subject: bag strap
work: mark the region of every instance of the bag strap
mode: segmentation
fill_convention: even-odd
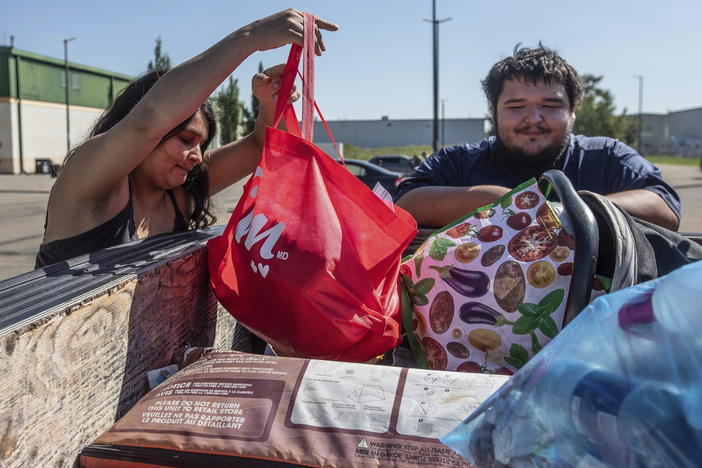
[[[292,45],[284,71],[281,79],[281,83],[274,116],[274,127],[278,126],[281,117],[284,117],[289,131],[311,142],[313,141],[314,111],[313,107],[314,97],[314,41],[315,31],[314,15],[303,13],[303,48],[296,44]],[[297,118],[293,124],[290,120],[295,114],[294,110],[288,100],[291,95],[294,82],[303,52],[305,57],[303,70],[304,76],[302,95],[302,132],[298,131]]]
[[[281,79],[281,83],[274,116],[274,127],[278,126],[280,119],[284,118],[288,131],[313,143],[314,121],[314,110],[318,114],[341,161],[345,164],[331,131],[314,98],[314,62],[315,16],[309,13],[303,13],[303,47],[293,44]],[[296,74],[303,54],[304,54],[303,72],[300,76],[302,83],[302,130],[298,124],[297,117],[293,107],[288,101],[291,94]]]
[[[278,98],[276,104],[276,108],[274,116],[274,127],[277,128],[280,122],[281,117],[284,117],[288,132],[300,136],[300,131],[294,109],[288,101],[291,94],[301,55],[302,49],[299,45],[293,44],[290,51],[281,79]]]
[[[313,142],[314,119],[314,70],[315,52],[314,48],[315,32],[315,16],[304,11],[303,16],[303,45],[304,60],[303,71],[302,116],[302,137],[308,141]]]

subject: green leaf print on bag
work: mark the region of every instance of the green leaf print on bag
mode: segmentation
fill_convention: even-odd
[[[504,360],[509,364],[518,369],[528,362],[529,358],[529,354],[527,350],[522,346],[515,343],[510,346],[510,356],[505,356]]]
[[[455,243],[447,239],[441,238],[437,238],[432,244],[429,250],[429,255],[434,259],[438,261],[444,260],[448,250],[448,248],[456,245]]]
[[[558,289],[549,293],[540,300],[538,304],[528,303],[518,304],[517,309],[521,316],[514,322],[502,317],[498,318],[496,326],[512,325],[512,332],[516,335],[530,335],[532,346],[532,356],[540,351],[542,347],[535,332],[538,328],[547,338],[554,338],[558,333],[558,326],[551,316],[561,304],[565,296],[565,289]],[[505,357],[505,361],[516,367],[517,357],[513,355],[510,357]]]

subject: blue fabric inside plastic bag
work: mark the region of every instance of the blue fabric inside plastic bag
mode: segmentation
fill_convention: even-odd
[[[700,466],[702,462],[702,260],[678,269],[663,277],[598,298],[586,308],[550,343],[464,421],[440,440],[477,466]]]

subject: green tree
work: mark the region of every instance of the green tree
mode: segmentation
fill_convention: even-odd
[[[259,101],[252,92],[251,99],[250,110],[244,108],[244,132],[248,134],[249,133],[253,132],[256,120],[258,116],[259,108]],[[262,62],[259,62],[258,69],[258,73],[262,73],[264,69]]]
[[[495,125],[495,124],[493,120],[493,116],[489,114],[486,114],[484,118],[488,123],[488,128],[486,131],[485,136],[487,137],[491,137],[496,136]]]
[[[577,117],[574,127],[575,133],[591,136],[606,136],[618,139],[628,144],[632,144],[635,140],[636,134],[634,126],[635,120],[626,115],[626,108],[618,116],[615,111],[614,97],[610,91],[599,87],[603,77],[587,74],[582,77],[585,84],[585,89],[583,98],[576,111]]]
[[[244,111],[243,103],[239,99],[239,95],[238,80],[234,79],[230,77],[226,86],[217,93],[214,98],[217,119],[220,127],[220,143],[223,145],[236,140],[240,135],[240,128],[242,124]]]
[[[169,69],[171,65],[170,57],[165,53],[162,54],[162,41],[160,35],[156,40],[156,45],[154,49],[154,60],[148,62],[148,73],[157,69]]]

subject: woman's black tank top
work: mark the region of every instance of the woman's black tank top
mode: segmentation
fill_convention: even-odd
[[[133,211],[131,193],[131,189],[129,199],[125,208],[112,218],[104,223],[78,235],[41,244],[35,262],[35,269],[45,266],[78,256],[138,239],[136,231],[136,226],[133,219]],[[176,215],[173,232],[179,232],[187,230],[188,226],[177,205],[173,191],[167,190],[168,194],[174,207]]]

